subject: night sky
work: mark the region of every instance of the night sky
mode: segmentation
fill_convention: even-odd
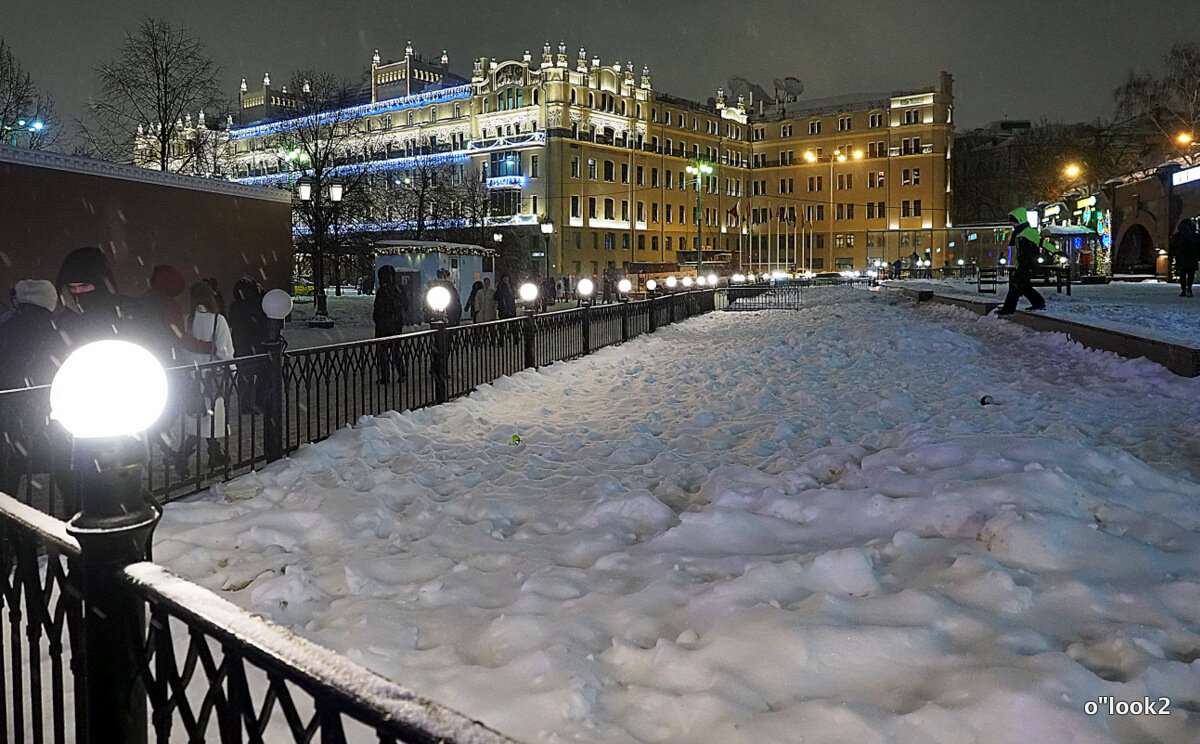
[[[613,0],[572,4],[534,0],[518,3],[501,2],[346,0],[156,2],[143,1],[0,0],[0,33],[38,84],[54,96],[66,122],[83,113],[83,102],[94,89],[94,63],[114,55],[125,29],[150,13],[191,28],[222,68],[223,86],[232,99],[243,76],[255,87],[267,70],[280,85],[295,68],[313,66],[357,80],[376,47],[385,59],[401,57],[407,39],[429,59],[447,48],[453,70],[469,78],[475,56],[516,57],[529,48],[539,60],[543,41],[565,41],[572,66],[581,44],[607,64],[618,60],[650,65],[655,88],[701,101],[736,74],[771,88],[771,80],[791,75],[805,81],[807,98],[933,85],[944,68],[956,77],[958,127],[967,129],[1002,117],[1077,121],[1112,115],[1112,91],[1133,68],[1153,70],[1172,42],[1200,40],[1200,3],[1195,0],[1058,1],[896,0],[695,2]]]

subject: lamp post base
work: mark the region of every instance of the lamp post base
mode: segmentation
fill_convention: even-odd
[[[311,328],[317,328],[330,329],[334,327],[334,321],[329,316],[322,313],[318,313],[313,315],[308,322],[308,326]]]

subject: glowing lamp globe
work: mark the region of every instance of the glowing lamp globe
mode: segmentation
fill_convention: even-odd
[[[1002,265],[1006,265],[1007,263],[1007,259],[1003,257],[999,259],[999,264]]]
[[[708,285],[713,287],[717,286],[718,282],[718,277],[714,274],[707,275]]]
[[[683,277],[682,283],[685,288],[689,288],[693,285],[693,281],[691,277]]]
[[[430,288],[426,294],[426,303],[432,310],[439,313],[444,312],[449,305],[451,300],[451,294],[448,288],[442,285],[438,285]]]
[[[747,276],[747,280],[750,282],[754,282],[756,280],[755,275],[754,273],[749,273]]]
[[[958,259],[957,264],[959,266],[963,266],[965,263],[966,262],[962,259]]]
[[[624,294],[630,292],[632,288],[632,283],[627,279],[621,279],[618,283],[618,291]]]
[[[739,273],[732,276],[732,281],[735,283],[740,283],[745,281],[746,277]]]
[[[669,276],[666,280],[666,286],[671,289],[675,288],[677,284],[677,279],[673,276]]]
[[[519,291],[519,295],[522,301],[526,303],[531,303],[537,300],[538,294],[538,289],[533,283],[527,282],[520,286]]]
[[[168,394],[167,377],[161,364],[149,351],[133,343],[116,340],[102,340],[82,346],[67,357],[53,379],[50,392],[51,417],[59,422],[77,438],[87,439],[136,435],[148,429],[159,419],[166,405]]]
[[[264,314],[269,318],[275,320],[283,320],[292,312],[293,306],[293,301],[290,295],[285,291],[281,289],[273,289],[266,293],[263,297],[261,304]]]
[[[707,279],[703,276],[697,276],[695,281],[697,286],[705,286]]]
[[[652,291],[656,290],[658,285],[655,280],[651,279],[646,282],[646,286],[647,290]]]
[[[594,284],[591,279],[583,278],[577,284],[577,291],[579,295],[586,297],[591,296],[595,289]]]

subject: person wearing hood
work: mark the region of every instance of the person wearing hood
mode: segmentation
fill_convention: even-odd
[[[86,246],[72,251],[64,257],[55,283],[64,311],[58,320],[58,326],[68,347],[75,348],[93,341],[131,335],[134,331],[129,310],[133,304],[128,298],[118,294],[116,282],[108,258],[97,246]]]
[[[53,283],[46,280],[24,279],[15,284],[14,306],[0,321],[0,390],[5,390],[49,384],[55,372],[65,357],[67,349],[54,321],[53,314],[58,305],[58,294]]]
[[[182,311],[176,299],[187,287],[185,278],[175,267],[168,265],[156,265],[152,271],[149,283],[151,289],[137,301],[138,325],[144,341],[152,351],[160,357],[166,366],[173,366],[185,361],[185,354],[205,356],[214,354],[214,344],[192,337]]]
[[[264,345],[268,338],[268,320],[262,308],[262,289],[251,276],[244,276],[236,282],[233,292],[233,299],[228,308],[228,324],[230,328],[235,357],[244,357],[265,353],[266,349]],[[257,371],[261,368],[252,363],[238,367],[238,408],[240,413],[249,414],[262,409],[266,403],[268,390],[265,378]]]
[[[1200,255],[1200,231],[1192,219],[1184,219],[1179,222],[1175,233],[1170,238],[1168,255],[1170,260],[1174,265],[1181,287],[1180,297],[1192,297],[1192,288]]]
[[[1045,300],[1032,286],[1032,273],[1036,266],[1040,250],[1041,234],[1028,223],[1028,211],[1024,208],[1018,208],[1009,214],[1009,221],[1013,228],[1008,245],[1015,250],[1015,267],[1010,276],[1008,293],[1001,308],[995,312],[998,316],[1011,315],[1015,312],[1018,301],[1023,295],[1031,304],[1030,310],[1040,310],[1046,307]]]
[[[378,272],[378,280],[373,309],[373,318],[375,326],[375,338],[385,338],[403,333],[407,300],[405,290],[398,285],[395,269],[389,265],[383,265]],[[390,384],[392,371],[396,371],[400,378],[404,378],[403,362],[391,343],[381,343],[377,345],[378,384]]]

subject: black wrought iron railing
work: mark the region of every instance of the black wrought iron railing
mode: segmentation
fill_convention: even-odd
[[[730,286],[727,292],[727,305],[725,309],[731,311],[746,311],[784,309],[799,309],[803,304],[803,287],[798,285],[751,284],[753,285]]]
[[[485,726],[246,611],[149,561],[111,568],[120,591],[136,610],[129,627],[102,627],[115,621],[97,612],[87,585],[74,580],[80,565],[97,562],[68,531],[66,524],[0,493],[0,742],[54,744],[134,741],[245,742],[424,742],[514,744],[512,740]],[[140,729],[137,714],[125,717],[135,725],[122,740],[106,729],[96,730],[97,683],[84,673],[92,639],[125,636],[131,641],[134,668],[126,670],[132,692],[118,704],[143,713]]]
[[[165,503],[262,466],[307,443],[319,441],[366,416],[390,410],[412,410],[445,402],[505,375],[577,357],[716,308],[716,291],[704,290],[661,295],[657,298],[585,307],[466,326],[444,327],[391,337],[349,342],[168,369],[170,404],[157,425],[147,433],[151,459],[144,472],[148,491]],[[69,488],[70,439],[49,417],[49,387],[0,392],[0,489],[49,514],[65,519],[76,512],[78,503]]]

